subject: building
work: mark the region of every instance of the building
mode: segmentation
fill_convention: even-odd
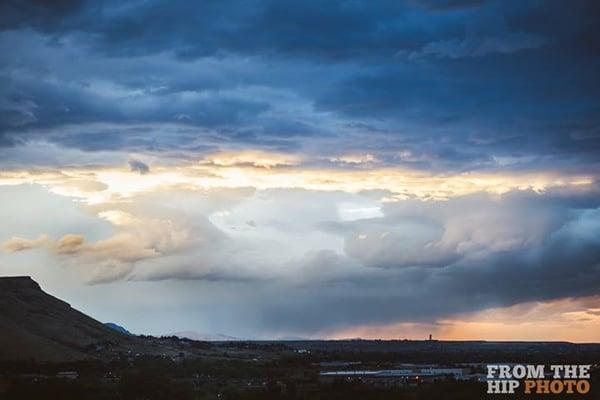
[[[78,372],[72,371],[61,371],[56,374],[56,377],[60,379],[64,379],[73,380],[78,379],[79,375],[78,376]]]
[[[429,382],[451,378],[458,380],[463,380],[468,379],[470,372],[470,368],[455,368],[435,367],[429,366],[425,368],[417,366],[411,368],[378,370],[333,371],[320,372],[319,380],[324,383],[330,383],[336,381],[358,381],[371,384],[386,386],[408,385]]]

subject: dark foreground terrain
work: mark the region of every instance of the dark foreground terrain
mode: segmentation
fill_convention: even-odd
[[[591,390],[586,396],[564,395],[550,395],[545,398],[600,399],[600,345],[553,342],[487,342],[409,341],[405,340],[389,341],[354,340],[334,341],[250,341],[206,342],[170,337],[133,336],[113,329],[75,310],[65,303],[43,292],[35,282],[28,278],[0,278],[0,399],[309,399],[425,399],[544,398],[539,396],[515,396],[486,395],[485,371],[487,363],[560,364],[592,364]]]
[[[486,362],[569,363],[574,364],[597,363],[600,353],[598,346],[582,347],[563,344],[458,343],[454,342],[388,342],[366,341],[334,342],[250,342],[206,343],[164,337],[163,341],[172,341],[171,346],[181,346],[182,354],[175,357],[136,354],[123,355],[112,360],[89,359],[84,361],[40,363],[34,361],[4,362],[0,364],[0,398],[11,399],[457,399],[509,398],[513,397],[485,395],[486,385],[481,379]],[[467,373],[459,379],[450,375],[421,380],[383,377],[370,378],[322,375],[326,372],[392,371],[409,368],[442,368],[461,369]],[[600,393],[599,371],[597,364],[591,378],[591,392],[586,396],[549,396],[546,398],[597,399]],[[307,350],[317,346],[319,350]]]

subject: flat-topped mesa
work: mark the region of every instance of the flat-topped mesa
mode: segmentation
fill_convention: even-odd
[[[78,311],[65,302],[45,292],[36,281],[27,276],[14,276],[12,277],[0,277],[0,360],[28,360],[32,358],[45,361],[65,361],[99,357],[98,351],[94,349],[97,343],[111,343],[111,351],[101,356],[112,357],[114,351],[126,351],[137,344],[134,337],[112,330],[93,318]]]
[[[7,290],[12,288],[19,289],[23,289],[30,288],[28,289],[42,290],[38,283],[33,280],[30,276],[11,276],[9,277],[0,277],[0,289]]]
[[[10,299],[18,299],[30,303],[35,298],[39,300],[44,298],[44,301],[52,301],[55,305],[59,305],[62,307],[71,308],[70,304],[62,300],[49,295],[45,292],[38,283],[29,276],[10,276],[6,277],[0,277],[0,303],[4,303]]]

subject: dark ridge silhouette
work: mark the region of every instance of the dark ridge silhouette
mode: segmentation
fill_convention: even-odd
[[[67,303],[44,292],[38,284],[28,276],[20,277],[0,277],[0,360],[18,360],[59,361],[83,359],[97,356],[97,348],[110,347],[111,351],[118,351],[134,344],[135,339],[108,327],[96,320],[74,309]]]

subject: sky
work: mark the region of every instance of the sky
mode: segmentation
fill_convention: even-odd
[[[179,331],[226,334],[241,338],[322,338],[451,339],[600,341],[600,5],[594,1],[487,1],[479,0],[341,1],[211,0],[194,3],[183,1],[60,1],[4,1],[0,7],[0,275],[31,275],[47,291],[100,320],[118,323],[137,333],[161,335]]]

